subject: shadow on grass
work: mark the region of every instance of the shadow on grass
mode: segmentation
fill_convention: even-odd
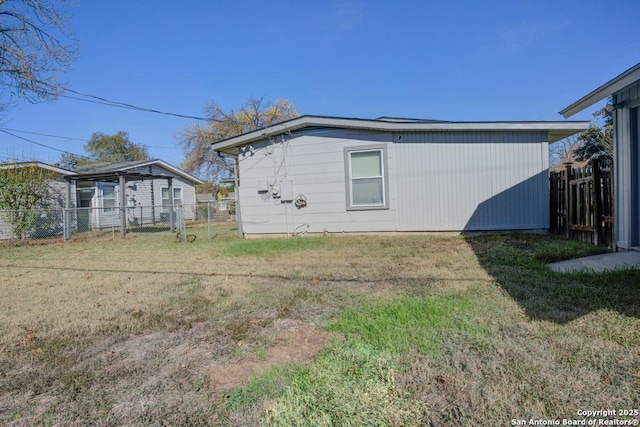
[[[545,263],[602,253],[605,249],[582,243],[546,235],[533,235],[511,234],[509,235],[485,235],[466,238],[484,269],[497,281],[504,291],[523,308],[530,319],[565,323],[598,310],[610,310],[626,316],[640,317],[640,270],[620,270],[601,273],[578,272],[572,273],[556,273],[547,268]]]
[[[170,227],[171,226],[168,225],[164,226],[141,226],[131,227],[127,228],[127,233],[153,233],[170,231]],[[177,226],[175,229],[178,230]]]

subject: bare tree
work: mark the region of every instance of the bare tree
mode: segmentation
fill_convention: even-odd
[[[261,98],[251,98],[237,111],[226,111],[214,101],[206,107],[208,121],[205,126],[194,123],[185,129],[180,137],[178,144],[182,146],[185,154],[185,159],[181,166],[187,171],[195,174],[205,179],[216,181],[222,178],[231,176],[233,172],[233,164],[226,158],[219,156],[211,150],[211,143],[275,124],[295,117],[299,115],[290,101],[281,99],[274,102],[266,102]]]
[[[64,73],[75,57],[75,44],[71,40],[67,18],[63,11],[62,5],[68,3],[67,0],[0,0],[0,87],[3,108],[17,97],[33,102],[55,99],[62,91],[62,85],[57,79],[58,75]]]
[[[552,145],[550,152],[551,156],[551,164],[553,165],[570,162],[576,162],[576,150],[581,146],[582,142],[579,136],[574,135],[564,139]]]

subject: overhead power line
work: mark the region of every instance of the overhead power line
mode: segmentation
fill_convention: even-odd
[[[40,143],[24,137],[15,134],[6,130],[2,129],[0,129],[0,133],[1,132],[5,133],[14,137],[34,144],[42,147],[63,153],[83,158],[88,158],[88,157],[80,155],[67,151],[63,150],[44,144]]]
[[[75,94],[86,98],[82,98],[68,95],[58,95],[65,98],[86,102],[89,102],[119,108],[130,109],[137,111],[146,112],[196,120],[201,121],[218,121],[218,120],[197,116],[181,114],[158,110],[152,108],[142,107],[123,102],[111,100],[106,98],[95,95],[85,93],[64,87],[62,89],[67,92]],[[27,131],[7,128],[0,128],[0,132],[10,135],[14,137],[33,144],[62,153],[84,158],[88,157],[57,148],[17,135],[11,132],[17,132],[49,137],[86,142],[84,139]],[[156,146],[156,148],[174,148],[172,147],[160,147]]]
[[[64,136],[54,135],[48,134],[29,131],[15,129],[7,128],[0,128],[9,131],[23,133],[41,136],[43,136],[62,139],[79,141],[86,142],[86,139],[77,138]]]
[[[14,132],[30,134],[35,135],[48,137],[69,140],[85,142],[85,143],[89,140],[80,138],[49,134],[30,131],[8,128],[0,128],[5,130]],[[175,146],[151,145],[150,145],[144,144],[146,148],[152,148],[173,149],[177,147]]]
[[[66,95],[59,95],[62,97],[75,100],[95,103],[120,108],[165,115],[202,121],[212,121],[209,119],[204,117],[168,112],[146,107],[142,107],[127,103],[118,101],[110,100],[106,98],[94,95],[88,94],[68,88],[62,88],[67,92],[73,93],[91,99],[87,99]]]
[[[218,120],[197,116],[181,114],[163,111],[151,108],[137,106],[132,104],[119,101],[112,100],[99,96],[81,92],[73,89],[62,86],[53,86],[45,82],[39,82],[46,86],[48,86],[52,88],[50,95],[58,96],[86,102],[91,102],[105,105],[119,108],[132,109],[138,111],[147,112],[183,118],[186,118],[201,121],[218,121]],[[72,93],[89,99],[79,98],[67,95],[62,95],[55,93],[60,89],[66,92]]]

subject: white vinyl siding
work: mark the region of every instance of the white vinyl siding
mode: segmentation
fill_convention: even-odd
[[[252,143],[256,150],[254,154],[240,154],[240,184],[238,195],[240,201],[243,232],[249,235],[298,233],[302,230],[309,233],[507,230],[548,228],[548,152],[546,131],[403,132],[399,134],[338,129],[312,129],[295,133],[286,141],[275,140]],[[350,153],[382,150],[385,208],[367,207],[350,209]],[[293,204],[265,198],[259,183],[265,181],[278,182],[285,180],[293,182],[294,196],[304,195],[308,203],[306,207],[298,209]]]
[[[490,135],[471,133],[451,136],[450,142],[442,142],[448,135],[430,139],[428,135],[403,135],[402,141],[413,141],[394,145],[397,174],[393,175],[398,203],[398,231],[468,231],[534,229],[546,229],[548,225],[548,149],[543,135],[513,134],[509,133]]]
[[[347,210],[370,209],[379,209],[388,207],[387,200],[388,200],[385,171],[385,151],[383,147],[351,148],[345,148],[346,162],[345,169],[348,175],[347,180]]]

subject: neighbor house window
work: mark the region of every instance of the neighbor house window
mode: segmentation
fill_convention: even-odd
[[[369,146],[365,148],[345,148],[345,166],[347,177],[347,208],[351,210],[366,209],[381,209],[388,208],[388,186],[386,180],[386,148],[383,146]]]
[[[161,189],[162,195],[162,206],[163,210],[169,210],[170,205],[169,194],[169,188],[166,187]],[[182,188],[174,187],[173,190],[173,197],[174,207],[182,204]]]
[[[116,184],[104,183],[102,185],[102,202],[103,212],[107,213],[112,211],[116,206],[116,190],[115,192]]]

